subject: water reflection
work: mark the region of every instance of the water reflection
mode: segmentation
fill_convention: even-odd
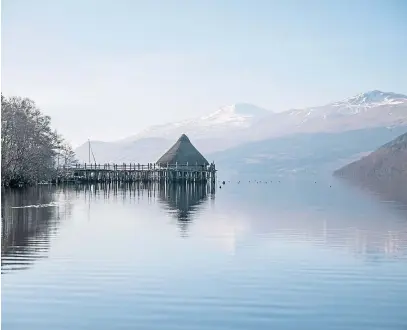
[[[21,190],[12,190],[2,193],[2,272],[30,267],[35,260],[47,257],[51,238],[57,234],[61,218],[72,220],[85,216],[90,217],[101,212],[107,217],[116,216],[118,211],[123,212],[121,221],[130,221],[135,206],[139,210],[163,210],[176,220],[182,237],[189,236],[192,232],[195,237],[209,237],[229,246],[229,251],[235,251],[251,237],[263,237],[268,241],[277,241],[292,244],[301,244],[332,249],[346,250],[351,253],[373,261],[384,257],[403,258],[407,257],[407,222],[385,209],[381,213],[349,190],[340,190],[337,185],[320,192],[315,184],[287,184],[283,186],[259,185],[252,187],[230,183],[219,192],[216,208],[207,209],[207,203],[215,198],[215,192],[209,185],[195,184],[172,184],[166,185],[134,183],[135,184],[81,185],[61,187],[40,187]],[[71,219],[71,211],[75,203],[80,205],[86,204],[85,208],[79,206],[75,219]],[[157,214],[151,215],[164,225],[165,219]],[[156,231],[163,231],[165,227],[155,227]],[[110,230],[114,230],[114,224],[109,224]],[[190,225],[193,220],[195,224],[192,230]],[[337,204],[338,199],[342,201],[342,205]],[[140,220],[140,226],[144,226],[144,222]],[[350,201],[357,201],[354,206]],[[101,226],[100,219],[96,226]]]
[[[327,183],[322,187],[311,182],[287,183],[279,185],[277,189],[273,186],[259,185],[253,187],[231,184],[226,188],[235,191],[237,186],[241,188],[237,193],[219,194],[217,208],[222,214],[217,215],[216,224],[209,223],[208,226],[220,226],[221,221],[228,223],[230,228],[244,228],[240,232],[241,236],[263,237],[272,240],[295,244],[299,243],[337,250],[347,251],[366,260],[372,261],[376,258],[407,258],[407,222],[404,216],[405,212],[399,210],[403,204],[396,205],[389,203],[382,204],[378,203],[376,198],[369,197],[358,189],[351,190],[349,186]]]
[[[216,205],[209,207],[213,193],[200,185],[90,185],[40,189],[32,192],[32,201],[15,193],[6,195],[8,205],[3,211],[4,267],[8,270],[22,257],[26,258],[36,254],[49,257],[36,263],[31,269],[2,276],[2,326],[11,329],[113,329],[117,328],[166,329],[295,329],[298,322],[308,329],[404,329],[407,322],[403,308],[406,304],[407,244],[407,222],[386,206],[374,207],[374,203],[337,186],[322,188],[313,183],[286,183],[281,180],[281,185],[259,184],[254,187],[228,183],[216,192]],[[188,239],[181,239],[177,228],[168,219],[170,215],[188,235]],[[14,205],[41,205],[45,206],[13,209]],[[63,203],[67,201],[74,206],[63,212]],[[46,249],[38,252],[38,246]]]
[[[2,240],[1,263],[2,273],[6,273],[10,271],[29,268],[37,259],[46,258],[50,245],[50,237],[56,234],[61,218],[71,214],[70,204],[61,203],[55,187],[49,186],[44,187],[33,187],[25,189],[2,189],[1,204],[2,230]],[[67,191],[61,191],[63,195]]]
[[[138,183],[107,184],[77,185],[73,187],[77,195],[82,193],[90,208],[91,200],[97,200],[101,198],[107,200],[121,198],[121,200],[126,201],[130,203],[135,200],[145,199],[152,203],[156,201],[162,206],[165,211],[176,219],[181,232],[181,236],[188,236],[188,226],[193,219],[193,217],[206,202],[210,199],[214,202],[215,194],[215,188],[212,184],[192,183],[167,183],[161,184],[136,182]]]
[[[404,177],[394,178],[390,177],[378,179],[379,178],[366,177],[368,178],[339,178],[337,179],[342,180],[349,185],[356,187],[376,196],[380,200],[384,202],[392,202],[398,204],[399,209],[403,211],[407,219],[407,181]]]
[[[192,215],[197,213],[202,204],[204,204],[210,195],[213,199],[215,195],[214,189],[210,190],[211,189],[209,185],[196,183],[186,183],[184,184],[164,184],[159,186],[158,200],[172,216],[174,216],[177,220],[182,236],[188,236],[188,226],[192,219]]]
[[[399,180],[391,179],[387,179],[385,180],[377,180],[359,184],[363,189],[368,190],[379,197],[382,201],[398,203],[399,208],[404,211],[407,219],[407,180],[403,179]]]

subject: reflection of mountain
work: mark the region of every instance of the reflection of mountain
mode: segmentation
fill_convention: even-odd
[[[29,268],[37,259],[46,258],[50,245],[50,239],[54,234],[59,224],[60,218],[59,208],[56,203],[56,191],[55,187],[44,186],[25,189],[13,190],[3,190],[1,198],[2,232],[2,242],[1,261],[2,273],[6,273],[10,271]]]
[[[202,204],[208,200],[209,193],[214,197],[214,190],[208,192],[209,186],[205,184],[189,183],[191,184],[176,184],[160,185],[159,188],[158,200],[163,204],[164,204],[169,213],[175,216],[181,229],[182,233],[186,233],[188,225],[191,221],[192,217],[202,205]]]
[[[217,212],[221,212],[213,221],[209,220],[197,226],[199,231],[206,229],[221,228],[223,233],[217,232],[216,236],[229,239],[231,233],[236,233],[235,242],[235,249],[239,250],[241,243],[244,247],[245,237],[250,236],[266,237],[271,242],[278,242],[309,245],[329,248],[333,250],[346,250],[351,253],[362,257],[368,261],[373,261],[379,258],[407,258],[407,223],[404,212],[395,205],[381,205],[375,199],[367,197],[356,189],[351,189],[346,185],[341,185],[337,182],[333,187],[309,183],[291,183],[285,182],[276,188],[270,184],[261,186],[245,185],[241,184],[236,192],[227,196],[223,195],[222,203],[217,205]],[[231,183],[225,189],[234,189]],[[235,228],[243,229],[236,232]]]

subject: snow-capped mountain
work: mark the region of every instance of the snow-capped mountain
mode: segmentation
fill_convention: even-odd
[[[221,107],[216,111],[212,113],[207,116],[202,117],[197,121],[202,125],[208,126],[217,125],[228,125],[238,127],[249,127],[253,122],[266,115],[270,114],[270,111],[267,110],[248,103],[240,103],[234,105]]]
[[[182,134],[186,134],[193,138],[209,138],[222,137],[224,134],[245,129],[250,127],[253,123],[273,113],[261,107],[246,103],[239,103],[233,105],[223,106],[208,115],[197,118],[174,123],[153,126],[145,130],[134,136],[125,139],[124,141],[132,141],[145,138],[157,137],[171,139],[176,139]]]
[[[256,140],[299,132],[337,131],[348,129],[358,129],[366,126],[375,127],[407,124],[407,96],[390,92],[384,92],[377,90],[373,90],[321,106],[296,109],[275,113],[254,105],[246,103],[240,103],[228,106],[224,106],[205,116],[189,120],[150,127],[136,135],[128,138],[124,141],[134,141],[143,138],[156,138],[177,139],[183,132],[194,139],[230,139],[231,135],[236,140]]]
[[[321,106],[296,109],[275,113],[251,104],[241,103],[229,106],[224,106],[209,114],[198,118],[162,125],[154,126],[126,139],[110,143],[104,143],[98,154],[97,158],[102,162],[106,161],[110,162],[120,158],[120,162],[127,161],[136,162],[145,158],[155,161],[155,157],[161,153],[183,134],[187,134],[191,139],[196,147],[204,154],[219,151],[238,146],[243,143],[254,141],[259,141],[301,133],[336,133],[377,128],[407,127],[407,96],[400,94],[375,90]],[[85,157],[77,157],[86,160],[88,156],[85,148],[77,148],[78,153]],[[150,148],[155,150],[150,152]]]
[[[338,102],[332,103],[332,106],[340,108],[345,108],[359,110],[363,109],[366,110],[370,108],[379,106],[388,105],[395,105],[402,104],[407,102],[407,96],[402,94],[398,94],[390,92],[383,92],[378,90],[374,90],[368,92],[359,94],[357,95]]]
[[[354,115],[370,111],[376,108],[388,107],[390,109],[400,106],[407,106],[407,96],[400,94],[383,92],[376,90],[359,94],[349,98],[322,106],[288,111],[288,114],[293,115],[302,115],[302,117],[319,117],[322,119],[327,119],[328,117],[332,117]]]
[[[251,131],[247,136],[248,139],[259,140],[270,137],[295,133],[308,132],[333,132],[370,127],[381,127],[407,125],[407,96],[405,95],[375,90],[356,95],[346,99],[321,106],[290,110],[280,113],[276,116],[266,118],[252,126]]]

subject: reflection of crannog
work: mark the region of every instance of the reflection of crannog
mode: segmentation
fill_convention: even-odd
[[[190,222],[193,215],[197,210],[209,197],[213,200],[215,196],[215,185],[208,183],[188,182],[180,183],[170,183],[136,182],[134,183],[122,183],[82,185],[75,186],[76,193],[83,192],[85,197],[89,200],[103,198],[107,199],[111,198],[132,199],[139,199],[143,198],[152,199],[157,199],[171,215],[175,215],[176,218],[183,234],[186,233],[188,223]]]
[[[164,184],[159,186],[158,200],[166,207],[170,214],[175,215],[176,218],[183,234],[185,234],[187,230],[188,224],[192,219],[193,215],[203,203],[207,201],[210,194],[214,198],[214,190],[210,188],[208,184],[191,183],[175,184],[169,183],[171,184]]]
[[[12,270],[25,269],[31,266],[35,260],[46,257],[49,249],[50,241],[50,237],[58,226],[60,218],[59,213],[59,209],[55,201],[56,192],[55,187],[42,186],[25,189],[13,190],[3,190],[1,198],[2,232],[2,249],[1,253],[2,261],[2,273],[7,272]]]

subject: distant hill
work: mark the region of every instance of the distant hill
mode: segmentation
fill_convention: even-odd
[[[382,146],[375,151],[369,154],[369,155],[349,164],[334,172],[335,175],[350,177],[354,177],[358,179],[382,178],[386,179],[390,177],[394,177],[398,178],[403,177],[407,178],[407,133],[405,133],[388,143]]]
[[[334,175],[340,177],[345,178],[354,183],[360,184],[371,189],[386,198],[407,203],[407,133],[404,133],[390,142],[385,144],[370,154],[335,171]]]
[[[371,128],[341,132],[329,133],[304,133],[247,143],[227,150],[206,155],[209,161],[214,160],[219,170],[227,172],[254,173],[261,175],[267,174],[283,176],[287,174],[298,175],[322,174],[330,176],[335,169],[361,157],[362,155],[369,154],[379,146],[407,131],[407,127],[396,127],[391,129],[385,128]]]

